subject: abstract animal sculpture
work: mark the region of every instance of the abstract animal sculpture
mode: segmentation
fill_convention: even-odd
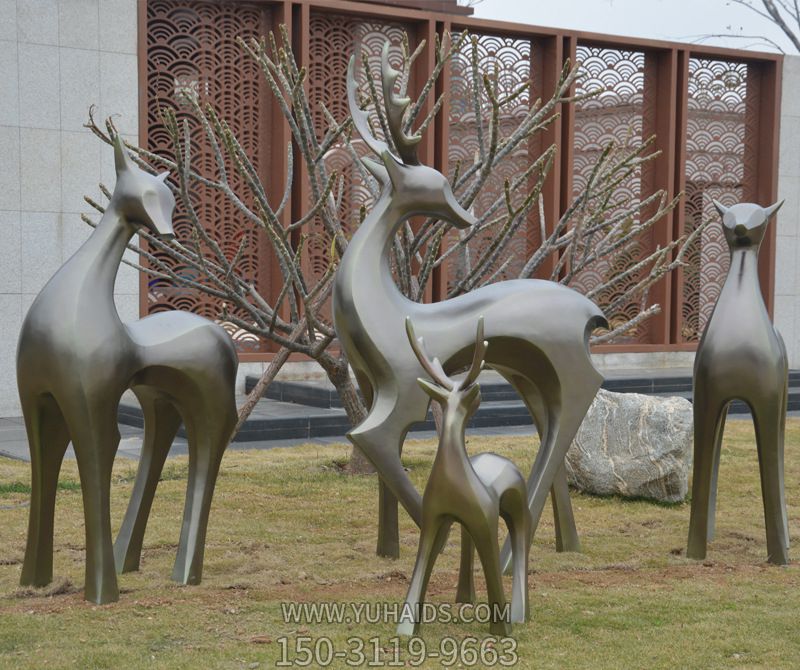
[[[100,222],[83,246],[60,268],[35,299],[22,326],[17,353],[18,383],[31,454],[32,488],[27,545],[21,577],[22,585],[44,586],[52,580],[53,518],[58,475],[67,445],[72,440],[79,470],[84,507],[86,543],[86,599],[103,604],[119,599],[114,558],[120,571],[136,568],[151,502],[166,455],[183,417],[189,440],[189,474],[183,522],[173,579],[187,584],[200,581],[208,514],[219,464],[237,418],[233,391],[238,360],[232,341],[222,328],[197,315],[184,312],[160,313],[126,325],[120,321],[113,298],[114,281],[127,244],[140,226],[161,237],[173,237],[171,218],[175,200],[162,175],[155,177],[138,168],[128,156],[118,135],[114,142],[117,180],[113,196]],[[109,503],[111,471],[119,440],[116,409],[124,390],[132,389],[141,402],[145,417],[145,436],[134,490],[115,548],[112,544]]]
[[[480,389],[477,383],[488,344],[484,339],[483,317],[479,319],[472,363],[465,377],[459,381],[447,376],[438,360],[427,356],[423,338],[416,338],[410,318],[405,321],[408,339],[421,365],[432,381],[419,377],[419,386],[443,408],[442,434],[432,469],[422,500],[422,520],[418,553],[403,611],[404,617],[398,627],[398,635],[413,635],[417,630],[420,610],[437,552],[454,520],[462,525],[462,575],[472,572],[473,542],[483,566],[492,618],[489,629],[493,635],[507,636],[510,632],[509,620],[504,617],[506,608],[497,538],[499,517],[503,517],[509,530],[513,565],[513,580],[510,622],[525,622],[528,618],[528,595],[527,568],[533,520],[527,504],[527,488],[522,474],[510,460],[492,453],[484,453],[468,458],[464,439],[466,425],[480,404]],[[475,600],[471,593],[463,599]]]
[[[558,547],[567,550],[579,548],[563,465],[565,454],[602,381],[588,354],[588,336],[595,327],[607,325],[601,311],[593,302],[573,290],[553,282],[529,279],[500,282],[436,304],[418,304],[406,298],[392,280],[389,253],[396,230],[411,216],[422,215],[446,219],[461,229],[475,224],[475,219],[457,203],[446,178],[436,170],[418,163],[416,148],[421,136],[402,132],[403,117],[410,100],[397,97],[393,89],[399,73],[388,65],[388,42],[382,54],[382,83],[386,116],[397,155],[371,133],[367,115],[356,102],[355,57],[351,58],[347,78],[350,109],[356,129],[381,162],[365,158],[361,161],[383,186],[380,197],[351,240],[338,268],[333,290],[334,326],[369,408],[368,416],[348,436],[373,464],[380,475],[378,554],[398,556],[397,499],[419,526],[422,520],[422,499],[403,468],[400,456],[405,435],[412,423],[425,419],[430,399],[415,381],[424,372],[404,336],[402,318],[409,314],[432,354],[439,358],[448,373],[466,366],[473,348],[472,330],[479,315],[486,315],[489,347],[486,363],[506,378],[522,397],[534,419],[542,441],[528,480],[528,500],[536,528],[550,486],[552,485]],[[508,565],[509,545],[503,550],[503,564]]]
[[[713,539],[716,491],[722,438],[728,405],[734,399],[741,399],[750,406],[755,426],[767,536],[768,562],[787,564],[789,543],[784,488],[784,432],[787,402],[788,366],[786,351],[782,338],[770,321],[760,288],[758,273],[758,252],[770,218],[782,203],[765,208],[755,204],[743,203],[728,208],[714,202],[722,218],[724,234],[731,253],[730,268],[712,315],[706,326],[695,359],[693,387],[694,441],[694,464],[691,509],[687,556],[696,559],[705,559],[708,540]]]

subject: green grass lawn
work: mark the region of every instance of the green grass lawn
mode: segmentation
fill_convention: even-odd
[[[40,592],[18,588],[27,521],[28,464],[0,458],[0,666],[11,668],[268,668],[280,661],[282,637],[294,662],[297,637],[309,636],[323,654],[329,637],[335,650],[354,649],[353,636],[365,639],[365,657],[386,668],[392,660],[394,626],[389,623],[337,624],[283,623],[281,602],[370,603],[402,603],[412,569],[418,537],[417,529],[403,513],[400,560],[379,559],[374,556],[377,490],[375,477],[343,477],[334,463],[349,451],[345,445],[227,453],[217,486],[208,535],[203,584],[184,588],[169,581],[179,532],[185,487],[186,459],[170,459],[158,491],[148,529],[140,572],[120,576],[120,602],[97,607],[82,600],[84,560],[81,497],[75,462],[65,463],[57,503],[53,586]],[[728,425],[721,464],[717,536],[704,563],[685,559],[689,504],[667,506],[574,494],[573,502],[584,553],[555,554],[551,511],[546,508],[530,559],[531,621],[513,629],[521,668],[800,668],[800,569],[767,566],[756,452],[750,422],[731,421]],[[790,533],[800,537],[800,420],[790,419],[787,429],[786,476]],[[457,574],[458,532],[454,532],[430,579],[429,601],[452,602]],[[427,649],[439,650],[440,641],[487,636],[486,625],[434,623],[421,629]],[[471,451],[496,450],[528,468],[533,451],[525,440],[498,438],[470,441]],[[417,484],[422,486],[433,458],[434,441],[408,442],[405,459]],[[131,489],[135,463],[121,460],[116,464],[112,516],[118,525]],[[442,659],[427,659],[422,667],[442,667]],[[477,575],[479,599],[485,595],[481,575]],[[419,659],[402,652],[401,663]],[[347,667],[341,658],[330,667]]]

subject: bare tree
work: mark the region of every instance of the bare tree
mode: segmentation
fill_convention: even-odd
[[[729,0],[733,4],[737,4],[745,7],[779,27],[786,36],[792,43],[795,49],[800,52],[800,40],[797,35],[800,30],[800,7],[797,0],[790,1],[786,0]],[[781,47],[771,40],[764,39],[782,51]]]
[[[300,353],[317,362],[334,386],[353,426],[361,421],[367,412],[349,374],[348,360],[336,347],[326,305],[337,264],[347,247],[348,198],[354,179],[366,185],[373,200],[379,187],[360,163],[350,118],[338,119],[321,104],[309,100],[304,86],[306,70],[297,66],[285,28],[278,39],[242,42],[241,46],[259,64],[289,128],[309,181],[310,200],[306,211],[290,224],[282,223],[291,195],[294,151],[288,146],[289,180],[279,201],[271,203],[256,168],[229,127],[210,105],[202,106],[189,94],[187,99],[217,160],[214,172],[201,171],[192,162],[190,127],[170,107],[161,111],[173,146],[173,159],[155,154],[144,148],[127,145],[145,170],[171,170],[170,186],[189,217],[192,232],[188,239],[165,242],[141,232],[145,244],[131,245],[141,262],[132,264],[142,273],[205,293],[219,303],[219,318],[281,347],[240,412],[240,425],[291,353]],[[474,228],[457,237],[448,222],[428,220],[415,227],[408,223],[397,235],[392,251],[397,283],[408,297],[420,301],[436,267],[451,263],[457,279],[448,286],[448,298],[507,276],[530,277],[549,266],[551,279],[568,285],[595,263],[608,263],[630,248],[674,205],[661,190],[631,202],[618,194],[618,187],[657,156],[648,141],[626,146],[610,143],[600,154],[585,185],[559,220],[548,226],[544,220],[541,192],[555,155],[555,146],[548,147],[525,169],[506,180],[501,190],[487,198],[487,185],[498,169],[554,120],[561,104],[575,101],[574,86],[581,70],[566,66],[551,98],[534,102],[510,128],[503,124],[504,113],[528,90],[527,82],[510,91],[499,90],[498,79],[480,70],[477,37],[462,33],[452,40],[449,34],[433,46],[437,63],[405,118],[405,128],[425,131],[441,108],[442,97],[429,102],[437,79],[456,58],[468,78],[477,149],[470,165],[457,164],[450,178],[459,202],[479,217]],[[200,220],[190,194],[193,182],[223,193],[241,214],[243,221],[268,237],[284,282],[277,296],[262,295],[237,267],[244,247],[228,258],[212,235],[213,222]],[[620,268],[588,297],[614,296],[603,307],[610,316],[633,300],[640,307],[634,317],[613,321],[612,330],[594,337],[594,342],[606,342],[634,328],[661,309],[647,298],[651,286],[678,266],[691,240],[683,238],[656,250],[630,267]],[[380,91],[366,74],[362,105],[370,111],[376,135],[391,145]],[[511,262],[510,244],[522,225],[539,225],[542,243],[531,256]],[[325,270],[315,274],[302,262],[309,242],[324,240],[329,249]],[[331,170],[326,160],[332,151],[346,151],[353,159],[354,177]],[[411,68],[425,47],[422,43],[412,53],[404,40],[402,51],[401,93],[405,93]],[[115,131],[111,120],[101,128],[91,116],[87,127],[108,143]],[[355,452],[351,468],[360,472],[368,466]],[[230,184],[233,172],[245,186],[237,192]],[[175,262],[194,271],[191,277],[174,269]],[[474,241],[482,236],[491,240],[476,250]],[[368,73],[369,61],[364,54],[362,71]],[[369,201],[361,207],[359,222]],[[100,212],[103,205],[90,201]],[[315,119],[324,118],[324,129]]]
[[[726,0],[726,5],[740,5],[779,28],[793,45],[795,51],[800,52],[800,4],[795,0]],[[748,40],[748,46],[766,46],[781,52],[785,51],[782,45],[775,40],[757,31],[735,32],[732,24],[725,27],[728,32],[699,35],[694,41],[702,42],[712,38],[730,38]]]

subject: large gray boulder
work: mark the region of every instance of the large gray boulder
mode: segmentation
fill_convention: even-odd
[[[688,490],[688,474],[692,453],[693,423],[691,402],[681,397],[660,397],[629,393],[615,393],[601,389],[590,408],[567,454],[565,461],[569,484],[580,490],[599,495],[616,494],[625,497],[645,498],[663,502],[678,502],[684,499]]]

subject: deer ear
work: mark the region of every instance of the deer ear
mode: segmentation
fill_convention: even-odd
[[[124,146],[121,136],[116,134],[113,141],[115,161],[115,169],[118,176],[126,170],[130,168],[131,164],[131,161]]]
[[[785,201],[782,200],[770,206],[765,208],[764,207],[765,217],[767,220],[781,208]]]
[[[417,381],[421,388],[433,399],[443,403],[447,400],[447,395],[445,390],[431,382],[423,378],[418,378]]]
[[[716,200],[712,200],[713,203],[720,216],[724,218],[724,215],[728,212],[728,208],[727,208],[717,201]]]
[[[396,188],[397,188],[401,179],[403,165],[388,151],[384,151],[381,155],[382,160],[392,184]]]
[[[384,184],[389,184],[389,176],[386,169],[383,164],[366,157],[360,159],[362,164],[379,183]]]

